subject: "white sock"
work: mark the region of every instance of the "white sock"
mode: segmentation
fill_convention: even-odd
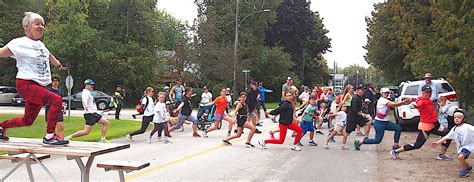
[[[103,136],[102,135],[101,140],[105,140],[106,138],[107,137]]]
[[[45,137],[47,140],[51,139],[54,135],[54,133],[49,133],[45,135]]]

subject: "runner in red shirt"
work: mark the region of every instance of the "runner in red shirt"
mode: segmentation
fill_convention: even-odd
[[[431,133],[440,136],[444,136],[450,131],[439,124],[437,120],[437,116],[435,111],[433,102],[430,99],[431,94],[432,90],[429,85],[422,87],[422,95],[417,99],[415,104],[412,104],[420,111],[420,121],[418,127],[419,132],[415,144],[407,144],[397,149],[392,150],[390,153],[393,159],[399,159],[399,153],[412,150],[418,149],[422,147]],[[446,151],[449,146],[449,143],[443,143],[441,148],[440,153],[437,157],[438,160],[451,160],[453,159],[445,155]]]
[[[234,119],[225,114],[226,108],[228,104],[228,102],[226,96],[227,91],[226,88],[222,88],[221,93],[220,91],[220,96],[215,99],[215,100],[211,102],[206,104],[202,104],[201,106],[210,106],[214,104],[216,104],[216,108],[214,116],[215,120],[214,121],[214,125],[206,130],[203,134],[203,137],[208,137],[207,134],[208,133],[214,130],[218,129],[218,124],[223,120],[229,121],[228,134],[229,137],[232,130],[233,124],[235,123]]]

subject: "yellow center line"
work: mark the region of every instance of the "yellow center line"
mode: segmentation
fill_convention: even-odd
[[[157,166],[138,173],[131,175],[125,177],[126,180],[132,180],[143,176],[150,173],[167,167],[176,164],[192,159],[207,153],[212,152],[216,150],[227,146],[225,145],[218,145],[220,146],[213,147],[197,153],[184,157],[183,158],[160,165]],[[239,142],[248,138],[249,137],[243,137],[239,138],[232,141],[236,141],[233,143]],[[261,133],[265,133],[269,131],[269,130],[266,130]],[[272,130],[278,128],[276,127],[275,127],[270,130]]]

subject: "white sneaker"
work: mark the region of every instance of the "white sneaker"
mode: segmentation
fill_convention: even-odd
[[[291,148],[291,150],[300,151],[301,151],[301,147],[300,149],[297,145],[293,145]]]
[[[163,142],[162,138],[160,137],[158,137],[158,142]]]
[[[164,140],[164,144],[171,144],[174,143],[168,140]]]
[[[148,138],[147,139],[146,143],[151,144],[151,138],[150,137]]]
[[[202,134],[203,139],[204,138],[208,138],[207,132],[205,130]]]
[[[127,133],[126,138],[128,142],[132,142],[133,140],[131,135],[129,133],[128,135]]]
[[[264,141],[265,140],[259,140],[258,143],[263,149],[266,149],[266,145]]]
[[[341,150],[350,150],[350,148],[348,146],[344,145],[341,147]]]
[[[101,139],[97,142],[102,143],[111,143],[111,142],[104,138],[102,139]]]
[[[328,144],[326,141],[323,145],[324,150],[325,149],[329,149]]]

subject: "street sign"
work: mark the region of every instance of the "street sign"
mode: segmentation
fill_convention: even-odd
[[[242,70],[243,73],[250,73],[252,71],[250,70]]]
[[[65,84],[67,89],[68,89],[68,95],[72,94],[70,93],[73,86],[73,79],[71,75],[68,75],[66,78]]]

